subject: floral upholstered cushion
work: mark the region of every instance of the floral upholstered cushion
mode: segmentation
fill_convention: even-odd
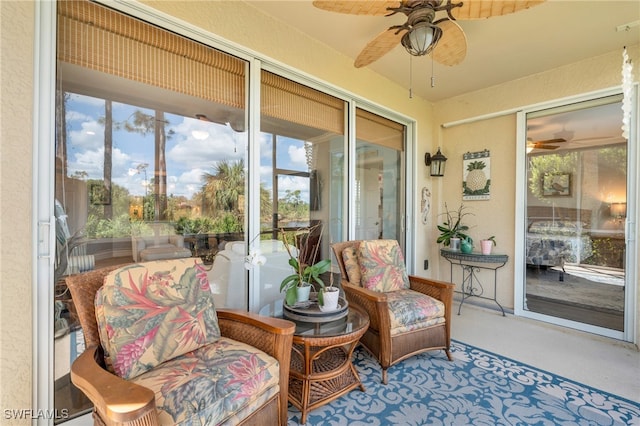
[[[373,291],[386,292],[409,288],[410,287],[403,256],[399,245],[396,240],[369,240],[360,242],[358,250],[358,261],[360,268],[362,286]]]
[[[213,343],[180,356],[136,377],[132,381],[154,391],[161,425],[203,425],[236,424],[251,413],[279,391],[279,366],[276,359],[251,346],[225,337],[222,337]]]
[[[444,322],[445,308],[444,303],[434,298],[419,292],[410,289],[406,289],[387,293],[387,299],[389,304],[391,331],[392,336],[405,332],[420,329]]]
[[[209,288],[206,272],[203,268],[200,259],[189,258],[147,262],[130,265],[113,271],[105,278],[105,282],[96,295],[96,317],[102,345],[104,349],[108,368],[122,378],[131,379],[172,358],[192,351],[217,340],[220,335],[212,294]]]
[[[347,247],[342,251],[342,255],[345,268],[347,275],[348,281],[353,284],[360,286],[361,284],[361,277],[360,268],[355,247]]]

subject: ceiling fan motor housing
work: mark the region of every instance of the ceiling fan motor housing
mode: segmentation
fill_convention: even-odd
[[[442,31],[438,26],[433,24],[435,14],[435,10],[428,5],[424,5],[420,2],[420,7],[411,11],[408,16],[407,22],[402,26],[408,30],[401,39],[401,43],[410,54],[414,56],[422,56],[431,52],[436,45],[442,35]]]

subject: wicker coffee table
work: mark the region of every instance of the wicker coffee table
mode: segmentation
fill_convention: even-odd
[[[364,391],[364,387],[354,366],[351,361],[353,352],[360,338],[365,332],[369,325],[369,319],[367,314],[356,308],[350,306],[348,315],[340,319],[327,322],[316,322],[312,323],[295,320],[296,328],[293,339],[288,396],[289,402],[302,412],[301,423],[305,425],[309,411],[334,400],[357,387]]]

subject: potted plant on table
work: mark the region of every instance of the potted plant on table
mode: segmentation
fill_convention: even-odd
[[[491,236],[491,237],[481,240],[481,248],[482,254],[488,255],[491,254],[492,248],[492,247],[497,245],[496,241],[495,240],[495,236]]]
[[[329,286],[325,286],[323,282],[318,291],[318,302],[320,310],[324,312],[334,311],[338,308],[339,296],[339,289],[333,286],[333,274],[331,274]]]
[[[447,205],[445,202],[445,221],[440,225],[436,225],[440,233],[436,243],[443,243],[445,247],[450,246],[452,250],[460,250],[460,240],[462,239],[468,241],[472,246],[473,242],[470,236],[465,233],[469,230],[469,226],[462,224],[462,219],[466,216],[473,214],[465,211],[464,212],[465,207],[462,203],[456,212],[449,210]]]
[[[324,306],[324,294],[327,290],[320,276],[322,274],[328,271],[331,265],[331,259],[326,259],[320,260],[315,263],[309,263],[316,259],[319,248],[319,243],[313,247],[309,247],[309,237],[315,233],[319,229],[315,226],[307,229],[295,231],[293,236],[282,229],[282,236],[285,247],[290,257],[288,262],[295,272],[282,280],[280,287],[280,291],[285,293],[285,304],[292,306],[299,302],[303,302],[308,300],[311,287],[318,288],[318,305]],[[295,244],[290,244],[290,240],[293,237]],[[321,225],[317,225],[320,229],[319,233],[322,234],[322,230]]]

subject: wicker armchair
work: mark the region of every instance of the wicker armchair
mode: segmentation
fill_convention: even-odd
[[[86,349],[72,365],[71,370],[72,381],[94,404],[93,418],[96,425],[157,425],[164,422],[159,419],[159,412],[156,406],[156,396],[153,390],[122,378],[105,369],[104,350],[101,344],[94,301],[98,290],[110,272],[126,265],[120,265],[98,269],[82,274],[67,277],[66,280],[76,307],[85,338]],[[217,317],[221,336],[245,343],[264,352],[277,360],[279,371],[273,378],[278,383],[279,391],[258,406],[249,408],[238,418],[232,418],[229,422],[234,424],[251,425],[274,424],[287,425],[287,402],[289,373],[292,339],[295,326],[289,321],[266,317],[246,312],[216,309]]]
[[[343,252],[348,249],[358,250],[361,240],[336,243],[332,245],[341,273],[341,286],[350,305],[357,305],[370,315],[370,325],[367,331],[360,340],[364,347],[376,357],[382,368],[382,383],[387,384],[387,368],[405,359],[422,352],[439,349],[444,349],[449,360],[453,359],[450,352],[450,331],[452,302],[454,285],[450,283],[432,280],[413,276],[409,276],[410,290],[402,290],[404,295],[412,296],[411,292],[417,292],[442,302],[444,309],[442,316],[436,323],[427,325],[423,328],[416,328],[415,324],[404,327],[397,327],[397,321],[393,318],[396,311],[401,311],[397,305],[403,301],[392,300],[394,292],[386,292],[374,291],[363,287],[357,283],[351,282],[343,256]],[[394,305],[394,310],[389,306]]]

